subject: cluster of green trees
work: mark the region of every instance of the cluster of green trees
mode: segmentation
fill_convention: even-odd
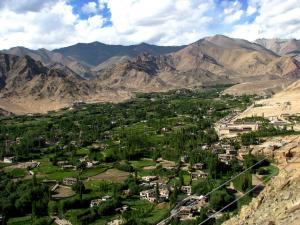
[[[16,182],[10,179],[5,173],[1,172],[0,177],[0,213],[3,217],[6,222],[8,218],[18,216],[23,216],[27,214],[32,214],[33,219],[35,220],[41,217],[48,215],[48,207],[49,195],[48,186],[38,183],[34,176],[32,180],[22,181],[18,181]]]
[[[217,138],[214,130],[210,128],[213,122],[230,113],[232,108],[246,104],[245,99],[238,99],[231,97],[223,97],[217,100],[219,88],[206,91],[194,91],[188,90],[172,91],[165,93],[160,93],[138,94],[136,99],[124,103],[114,104],[86,105],[84,109],[71,111],[67,110],[58,113],[52,112],[47,115],[21,116],[17,116],[8,118],[0,118],[1,122],[0,133],[0,157],[11,155],[17,156],[19,160],[25,160],[35,158],[44,153],[48,153],[52,150],[51,146],[55,145],[62,148],[74,141],[76,146],[87,146],[96,141],[104,142],[111,138],[106,134],[117,127],[123,128],[141,121],[146,121],[146,125],[159,135],[164,127],[173,127],[174,125],[170,118],[178,118],[183,115],[183,123],[194,124],[191,128],[185,127],[167,133],[161,142],[152,140],[149,134],[133,130],[119,133],[119,137],[121,142],[121,149],[117,146],[112,147],[118,158],[113,160],[122,159],[135,159],[153,154],[153,149],[171,159],[180,155],[180,153],[201,144],[214,142]],[[21,141],[19,144],[7,144],[7,141],[11,142],[15,140],[20,137]],[[168,156],[162,147],[167,144],[171,152]],[[101,157],[95,153],[95,157]]]
[[[199,194],[205,194],[217,185],[218,181],[224,176],[229,176],[242,169],[236,162],[229,165],[221,164],[215,154],[200,149],[202,145],[215,143],[219,138],[212,127],[213,123],[230,113],[233,108],[242,108],[250,104],[250,98],[245,97],[219,96],[220,87],[206,91],[178,90],[165,93],[157,93],[137,94],[137,98],[129,101],[117,104],[106,103],[102,104],[87,105],[82,109],[56,111],[46,115],[18,116],[7,118],[0,118],[0,157],[7,156],[16,156],[18,161],[36,159],[44,155],[51,154],[51,162],[56,166],[58,161],[66,160],[84,170],[85,166],[79,163],[79,157],[76,153],[79,148],[88,147],[90,159],[106,162],[123,171],[134,172],[133,168],[127,160],[138,160],[144,157],[150,157],[154,159],[160,157],[179,162],[182,155],[187,155],[191,164],[201,162],[205,164],[209,178],[193,185],[193,192]],[[63,215],[68,209],[83,208],[88,208],[90,199],[81,198],[86,189],[81,182],[73,186],[73,190],[77,193],[77,197],[53,203],[51,200],[48,207],[49,197],[48,186],[34,181],[12,181],[7,174],[2,174],[0,184],[1,197],[0,202],[2,213],[6,218],[17,215],[12,213],[18,212],[21,216],[30,213],[37,218],[47,215],[47,210]],[[108,214],[116,207],[120,205],[120,199],[116,193],[114,198],[98,208],[84,210],[76,218],[83,224],[88,224],[100,216]],[[137,195],[140,190],[136,176],[130,176],[121,186],[105,183],[99,184],[99,191],[117,193],[128,188],[130,196]],[[231,195],[222,189],[217,195],[211,198],[212,204],[216,209],[230,200]],[[173,171],[160,168],[153,170],[152,174],[167,177],[179,177],[178,171]],[[180,189],[176,189],[170,197],[171,204],[175,205]],[[134,222],[134,216],[129,213],[123,216],[130,222]],[[96,148],[91,146],[95,142],[100,143],[106,147]],[[13,142],[18,138],[21,142]],[[140,212],[141,216],[147,212]],[[204,211],[201,215],[204,219]]]
[[[259,130],[248,133],[242,134],[241,137],[241,141],[242,145],[246,145],[247,146],[257,144],[259,143],[260,138],[267,137],[269,137],[281,135],[289,135],[297,133],[293,130],[284,128],[284,129],[277,128],[271,125],[267,125],[269,126],[264,126],[259,129]]]

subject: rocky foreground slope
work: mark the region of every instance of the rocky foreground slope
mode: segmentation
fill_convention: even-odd
[[[243,207],[238,215],[223,223],[223,225],[300,225],[300,168],[296,169],[288,170],[289,171],[282,169],[278,176],[272,179],[260,194],[248,205]]]

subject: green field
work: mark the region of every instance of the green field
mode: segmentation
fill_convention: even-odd
[[[115,218],[124,217],[136,225],[155,224],[167,216],[170,210],[170,206],[186,197],[179,185],[188,185],[192,183],[196,193],[205,194],[225,180],[240,172],[243,168],[243,162],[238,162],[238,165],[225,165],[219,161],[216,153],[201,150],[203,145],[212,146],[216,144],[223,144],[227,141],[220,140],[213,126],[215,122],[237,110],[243,109],[252,104],[252,97],[246,96],[219,95],[225,87],[216,87],[202,87],[196,90],[174,90],[162,93],[136,93],[136,97],[127,101],[119,103],[87,104],[82,109],[63,110],[42,115],[29,115],[0,118],[0,150],[3,156],[8,153],[4,151],[6,138],[13,141],[20,137],[21,143],[9,145],[9,155],[16,156],[18,161],[23,162],[34,160],[40,162],[40,166],[33,169],[37,179],[21,179],[27,175],[27,169],[8,169],[5,164],[0,164],[4,172],[0,173],[1,183],[1,197],[0,208],[5,209],[10,224],[31,224],[31,215],[35,218],[42,218],[46,215],[57,214],[77,225],[92,224],[104,225]],[[139,193],[143,190],[154,189],[150,184],[146,185],[140,176],[153,175],[158,177],[157,184],[163,188],[167,188],[171,192],[170,201],[159,197],[159,190],[155,189],[155,204],[141,198]],[[202,179],[200,185],[190,179],[191,165],[200,161],[206,165],[205,172],[209,173],[209,179]],[[40,181],[44,179],[55,180],[61,185],[61,181],[68,177],[80,178],[79,182],[70,187],[59,187],[56,193],[50,191],[54,184],[46,184]],[[234,196],[224,187],[215,200],[217,206],[210,206],[209,211],[216,211]],[[90,201],[107,195],[112,196],[108,200],[102,201],[98,207],[90,208]],[[275,175],[279,173],[273,165],[266,168],[268,175]],[[188,155],[190,165],[180,164],[180,157]],[[114,210],[125,205],[129,206],[128,211],[123,214]],[[76,168],[76,170],[64,170],[60,167],[64,163]],[[97,161],[99,165],[87,169],[87,162]],[[48,197],[59,193],[62,198],[54,200]],[[68,196],[69,192],[76,193],[72,197]],[[156,159],[164,159],[157,165]],[[236,143],[240,144],[241,140],[237,138]]]

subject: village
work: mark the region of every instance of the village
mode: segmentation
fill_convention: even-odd
[[[241,134],[248,132],[255,131],[259,129],[261,121],[248,122],[232,121],[238,114],[231,115],[219,121],[216,125],[217,132],[220,138],[219,142],[209,145],[202,145],[199,151],[208,151],[217,155],[218,160],[226,165],[230,165],[232,161],[237,160],[242,162],[245,156],[249,154],[266,156],[275,159],[277,163],[283,164],[291,158],[299,155],[300,141],[298,137],[285,139],[278,139],[270,141],[266,141],[258,145],[242,146],[239,150],[227,142],[228,138],[234,138]],[[172,216],[182,221],[195,219],[199,214],[203,207],[207,207],[209,203],[207,197],[201,196],[193,195],[193,190],[192,183],[201,180],[208,179],[209,175],[206,171],[206,167],[205,163],[201,162],[190,164],[188,155],[181,155],[179,164],[160,158],[150,165],[143,168],[147,170],[158,168],[162,168],[169,171],[175,171],[177,170],[186,172],[186,176],[188,181],[182,184],[179,191],[186,196],[173,210]],[[140,199],[145,200],[152,204],[160,204],[170,201],[170,197],[176,187],[175,183],[170,182],[174,177],[161,177],[158,175],[147,175],[145,176],[138,176],[139,192]],[[52,185],[50,189],[53,198],[58,200],[75,195],[72,187],[80,181],[78,176],[72,176],[59,179],[42,179],[44,183]],[[98,168],[101,164],[99,161],[90,159],[88,155],[81,155],[78,158],[78,163],[74,165],[71,161],[65,160],[59,160],[55,162],[55,166],[62,171],[74,171],[73,174],[77,174],[81,171],[87,169]],[[9,165],[5,169],[22,169],[27,171],[27,179],[35,175],[39,175],[38,170],[42,162],[37,161],[17,162],[15,157],[3,157],[3,163]],[[112,195],[104,195],[100,197],[91,199],[89,203],[89,208],[98,207],[102,204],[112,199]],[[291,127],[292,123],[288,121],[286,116],[284,121],[277,118],[269,118],[271,123],[275,126],[282,128],[287,126]],[[114,209],[115,212],[123,214],[130,209],[130,205],[124,204]],[[109,224],[116,224],[120,223],[120,219],[116,219]],[[129,190],[123,190],[124,197],[128,195]],[[67,220],[63,220],[62,224],[72,224]],[[17,138],[14,143],[19,143],[21,138]],[[83,181],[89,181],[90,177],[85,177]],[[150,162],[152,159],[144,159]]]
[[[215,221],[220,220],[231,211],[213,216],[224,203],[226,199],[236,199],[244,193],[236,181],[229,182],[214,196],[207,196],[207,193],[249,166],[266,157],[266,163],[252,171],[248,185],[254,185],[261,182],[267,176],[274,176],[278,171],[277,167],[291,161],[291,157],[297,155],[299,141],[296,137],[290,139],[281,137],[279,132],[276,138],[265,136],[251,136],[249,141],[243,138],[265,129],[269,132],[269,127],[290,137],[294,134],[298,123],[298,117],[294,115],[283,115],[279,117],[242,117],[243,112],[239,108],[251,107],[249,99],[228,96],[220,100],[214,91],[210,101],[206,100],[207,96],[200,92],[194,94],[199,97],[186,99],[184,91],[170,94],[162,94],[161,99],[171,98],[174,106],[160,102],[158,95],[142,97],[125,108],[121,105],[100,105],[79,104],[62,112],[54,112],[48,116],[37,117],[33,115],[26,118],[28,124],[36,127],[36,135],[29,138],[20,133],[9,136],[5,132],[3,144],[3,157],[0,163],[3,174],[13,181],[27,184],[38,183],[40,188],[46,188],[48,193],[46,197],[49,217],[57,224],[89,224],[114,225],[126,222],[124,218],[141,219],[143,224],[167,224],[171,221],[196,222],[200,215],[212,216]],[[20,215],[9,220],[29,220],[27,215]],[[7,120],[7,131],[15,119]],[[106,114],[118,115],[118,118],[105,117]],[[143,113],[146,104],[149,109],[148,115]],[[49,132],[47,127],[52,127],[56,131]],[[137,105],[143,109],[137,114]],[[30,154],[22,154],[25,148]],[[148,106],[147,98],[152,99]],[[161,113],[166,117],[161,119]],[[69,127],[64,132],[60,130]],[[44,128],[45,120],[48,125]],[[188,105],[185,101],[192,101]],[[120,112],[125,113],[120,117]],[[33,144],[29,148],[28,143]]]

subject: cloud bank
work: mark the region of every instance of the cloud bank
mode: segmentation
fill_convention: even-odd
[[[161,45],[179,45],[191,43],[203,37],[220,33],[234,37],[243,38],[250,40],[254,40],[258,38],[296,38],[300,36],[300,0],[250,0],[246,1],[196,0],[121,0],[88,0],[84,1],[66,0],[1,0],[0,5],[0,48],[5,49],[15,46],[23,46],[34,49],[41,48],[51,49],[74,44],[80,42],[89,42],[98,41],[110,44],[134,44],[144,42]]]

